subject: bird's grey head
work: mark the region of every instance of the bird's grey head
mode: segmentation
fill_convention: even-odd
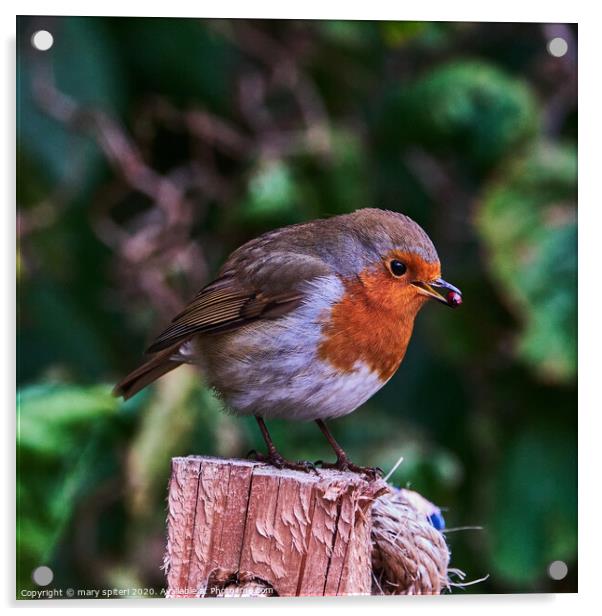
[[[431,240],[423,229],[411,219],[401,213],[373,208],[364,208],[352,213],[331,218],[328,222],[332,229],[336,229],[336,242],[332,241],[329,250],[340,273],[345,276],[357,273],[366,267],[372,266],[393,251],[417,255],[427,263],[437,263],[439,259],[437,252]]]

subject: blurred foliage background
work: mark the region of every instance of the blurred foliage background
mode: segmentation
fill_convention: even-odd
[[[484,581],[461,592],[575,591],[577,583],[576,424],[576,188],[576,26],[525,24],[66,18],[18,19],[18,586],[31,587],[31,570],[41,563],[53,567],[56,586],[161,588],[169,457],[194,453],[239,456],[263,444],[253,421],[228,416],[192,368],[182,367],[125,404],[111,396],[112,384],[140,361],[144,347],[180,307],[210,278],[230,251],[248,239],[278,226],[373,205],[405,212],[426,228],[438,248],[446,277],[464,290],[464,307],[455,313],[430,305],[421,314],[405,361],[393,381],[356,413],[332,423],[333,431],[357,462],[389,469],[404,455],[393,482],[411,486],[444,508],[448,527],[481,526],[449,533],[453,565]],[[314,424],[271,424],[275,440],[289,458],[326,459],[331,453]],[[55,44],[48,52],[33,51],[29,36],[41,27],[53,32]],[[570,575],[562,581],[550,581],[546,568],[553,559],[567,561]],[[556,35],[567,39],[569,51],[562,59],[549,55],[545,44]]]

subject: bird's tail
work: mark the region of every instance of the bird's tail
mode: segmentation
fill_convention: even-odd
[[[165,374],[185,363],[185,359],[178,355],[178,351],[180,344],[175,345],[155,354],[147,361],[129,374],[116,385],[113,390],[113,395],[118,396],[122,396],[125,401]]]

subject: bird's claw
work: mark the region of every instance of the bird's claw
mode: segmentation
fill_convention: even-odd
[[[316,466],[313,462],[306,460],[301,460],[296,463],[304,468],[302,469],[308,472],[312,472],[316,474],[319,474],[318,470]]]
[[[383,470],[379,467],[366,467],[357,465],[353,463],[346,458],[338,458],[336,462],[332,463],[327,463],[320,460],[316,461],[314,465],[327,469],[335,469],[344,472],[350,472],[365,475],[369,481],[374,481],[384,476]]]
[[[296,470],[304,472],[313,472],[319,474],[315,464],[309,461],[300,460],[296,462],[288,460],[279,453],[277,451],[268,453],[267,455],[257,451],[258,450],[251,450],[247,455],[248,458],[271,465],[279,469],[287,469]]]

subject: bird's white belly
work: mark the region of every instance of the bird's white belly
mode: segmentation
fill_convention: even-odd
[[[341,282],[336,278],[323,278],[307,287],[308,300],[291,314],[273,321],[251,324],[224,336],[214,345],[209,337],[200,342],[199,348],[201,359],[209,379],[233,413],[246,415],[255,414],[267,418],[282,418],[300,420],[325,419],[341,416],[350,413],[372,396],[385,382],[366,365],[358,361],[351,371],[343,371],[317,356],[322,334],[322,325],[332,306],[344,292]]]
[[[226,400],[235,413],[260,415],[266,418],[280,418],[298,420],[307,420],[335,418],[352,412],[374,394],[383,384],[378,375],[371,371],[364,365],[356,365],[354,371],[342,373],[319,359],[302,372],[298,373],[283,387],[274,386],[268,378],[265,382],[257,382],[247,390],[234,395],[226,396]]]

